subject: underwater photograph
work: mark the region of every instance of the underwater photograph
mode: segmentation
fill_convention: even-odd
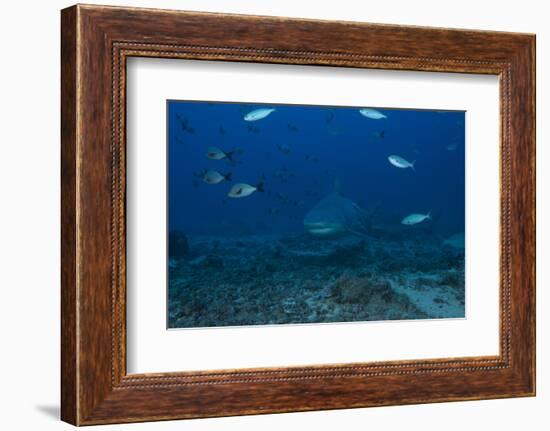
[[[167,203],[168,207],[167,328],[188,328],[458,318],[465,318],[465,112],[437,110],[168,100],[167,105]]]

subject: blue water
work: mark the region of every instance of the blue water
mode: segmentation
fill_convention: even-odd
[[[374,108],[388,118],[377,120],[364,117],[357,107],[247,104],[220,102],[168,101],[168,232],[178,233],[185,243],[185,250],[170,251],[169,291],[170,327],[216,326],[447,317],[462,317],[464,308],[464,249],[446,246],[445,239],[465,231],[465,112],[450,111]],[[324,197],[336,188],[339,192],[372,216],[369,227],[354,237],[314,238],[304,230],[304,216]],[[231,198],[228,193],[236,182],[262,187],[244,198]],[[304,260],[303,256],[319,253],[322,248],[331,257],[334,251],[346,250],[345,258],[319,261]],[[250,122],[243,120],[246,114],[258,108],[276,108],[267,118]],[[431,218],[412,226],[404,226],[400,221],[410,213],[431,214]],[[203,176],[208,169],[232,177],[217,184],[206,184]],[[389,155],[397,155],[414,164],[414,169],[394,167],[388,160]],[[206,156],[210,146],[231,154],[231,159],[213,160]],[[373,293],[367,299],[354,295],[354,289],[366,283]],[[312,282],[312,276],[328,269],[326,281]],[[313,285],[306,295],[299,286]],[[429,283],[430,293],[422,294]]]
[[[391,219],[399,220],[410,213],[432,213],[436,228],[442,231],[464,231],[464,119],[465,112],[393,109],[379,109],[388,119],[374,120],[361,116],[357,108],[289,105],[272,105],[170,101],[168,105],[169,143],[169,229],[180,229],[190,234],[232,234],[303,230],[303,216],[319,199],[333,190],[335,179],[340,179],[342,193],[365,208],[375,207]],[[265,193],[256,193],[240,200],[226,197],[232,183],[224,182],[211,186],[194,174],[213,168],[223,174],[231,173],[233,181],[256,185],[265,176]],[[241,149],[243,153],[235,155],[236,165],[226,160],[209,160],[205,154],[211,145],[226,151]],[[260,107],[275,107],[276,111],[264,119],[253,122],[243,121],[243,114]],[[388,161],[388,155],[398,155],[415,164],[415,170],[395,168]],[[193,133],[182,130],[178,115],[187,121]],[[384,132],[384,138],[376,137],[380,132]],[[449,152],[448,145],[457,145]],[[259,131],[248,131],[249,126]]]

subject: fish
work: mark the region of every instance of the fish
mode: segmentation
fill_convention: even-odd
[[[319,159],[317,156],[313,156],[308,154],[305,154],[305,160],[308,160],[316,163],[317,161],[318,163]]]
[[[447,245],[454,248],[463,249],[465,248],[465,237],[464,232],[460,232],[455,234],[448,238],[443,241],[443,245]]]
[[[187,130],[188,124],[188,120],[180,115],[176,113],[176,117],[179,123],[182,130],[185,131]]]
[[[334,189],[331,193],[319,201],[305,216],[303,220],[303,224],[306,232],[315,237],[332,237],[344,234],[357,234],[363,236],[367,226],[367,213],[363,210],[352,200],[341,195],[338,181],[336,180]]]
[[[273,112],[276,110],[273,108],[261,108],[249,112],[244,116],[244,120],[247,121],[257,121],[267,117],[268,116]]]
[[[401,221],[401,224],[406,225],[414,225],[422,222],[426,220],[432,220],[431,213],[431,211],[426,214],[422,214],[414,213],[407,216]]]
[[[290,153],[290,147],[286,144],[282,143],[284,144],[277,144],[277,148],[284,154],[286,154]]]
[[[359,110],[360,114],[367,118],[376,120],[385,119],[387,118],[387,116],[376,110],[371,108],[363,108]]]
[[[195,132],[194,128],[190,127],[188,119],[178,114],[176,114],[176,117],[180,125],[182,131],[187,132],[192,134]]]
[[[273,176],[283,182],[286,182],[291,178],[295,176],[295,174],[287,169],[287,168],[284,167],[280,169],[275,171],[274,170]]]
[[[275,196],[277,196],[275,197],[285,203],[288,202],[289,198],[288,196],[280,192],[277,192]]]
[[[456,143],[452,143],[452,144],[447,145],[446,149],[449,151],[455,151],[457,149],[457,145]]]
[[[224,126],[220,126],[219,128],[219,132],[221,135],[225,135],[226,134],[226,130],[222,127]]]
[[[249,124],[248,126],[247,124],[247,129],[249,133],[254,133],[258,134],[261,131],[259,127],[255,127]]]
[[[226,158],[231,161],[233,161],[232,156],[241,150],[237,149],[228,152],[224,152],[224,151],[217,147],[210,147],[207,152],[207,156],[209,159],[216,160],[221,160],[225,158]]]
[[[333,136],[337,136],[343,133],[343,128],[337,125],[331,123],[327,128],[328,133]]]
[[[416,161],[410,162],[399,156],[395,155],[390,155],[388,158],[389,162],[394,166],[400,168],[411,168],[414,172],[414,165]]]
[[[375,139],[384,139],[385,135],[385,131],[379,131],[381,132],[376,132],[372,133],[372,137]]]
[[[226,181],[231,181],[231,173],[223,174],[219,173],[218,171],[212,170],[208,170],[203,176],[203,181],[208,184],[217,184],[225,180]]]
[[[260,192],[264,192],[264,185],[262,181],[258,185],[254,186],[244,183],[239,183],[234,185],[230,190],[227,196],[233,198],[242,198],[248,196],[257,191]]]
[[[288,129],[292,132],[297,132],[299,131],[298,127],[297,127],[293,124],[292,123],[288,123],[287,125]]]

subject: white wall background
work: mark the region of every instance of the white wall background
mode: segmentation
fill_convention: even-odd
[[[58,0],[40,1],[4,2],[0,19],[2,58],[0,70],[0,333],[0,406],[0,428],[8,430],[39,429],[44,431],[70,429],[70,425],[58,422],[59,376],[59,84],[59,10],[72,3]],[[545,120],[550,117],[549,68],[550,32],[545,2],[538,0],[510,1],[506,0],[441,2],[437,0],[360,2],[356,0],[341,0],[334,2],[287,0],[158,0],[104,1],[100,3],[136,6],[388,23],[527,32],[537,33],[538,192],[538,397],[532,398],[318,412],[99,427],[95,429],[176,430],[277,430],[281,429],[352,430],[376,429],[437,430],[453,431],[488,427],[502,431],[519,429],[544,430],[550,422],[550,336],[548,311],[550,299],[544,288],[550,281],[550,273],[544,265],[550,258],[550,232],[545,222],[550,216],[550,173],[543,168],[550,164],[550,151],[546,145],[550,128]]]

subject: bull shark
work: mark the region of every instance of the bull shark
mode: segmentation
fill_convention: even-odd
[[[325,197],[307,213],[304,219],[304,227],[307,232],[314,236],[321,237],[329,237],[344,234],[354,234],[364,236],[367,229],[368,214],[354,202],[348,198],[342,196],[339,190],[339,182],[336,180],[334,191]]]

